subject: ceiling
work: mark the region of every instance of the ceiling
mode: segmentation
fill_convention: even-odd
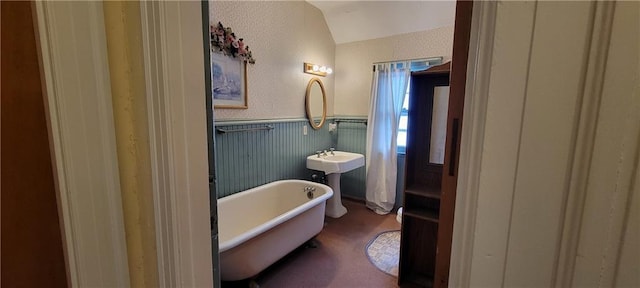
[[[454,25],[455,5],[455,0],[435,1],[347,1],[305,0],[322,11],[336,44],[386,37],[394,35],[428,30],[440,27],[450,26]]]

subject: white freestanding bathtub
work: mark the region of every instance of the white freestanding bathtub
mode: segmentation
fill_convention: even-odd
[[[220,266],[221,279],[225,281],[232,281],[246,279],[254,276],[319,233],[323,229],[326,200],[334,194],[330,186],[302,180],[282,180],[270,183],[222,198],[218,200],[218,215]]]

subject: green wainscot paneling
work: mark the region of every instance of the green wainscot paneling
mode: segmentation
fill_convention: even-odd
[[[253,121],[216,122],[216,129],[223,129],[229,131],[241,129],[260,129],[269,126],[274,129],[225,133],[215,132],[216,185],[217,197],[220,198],[274,181],[285,179],[299,179],[312,180],[312,175],[324,176],[322,172],[306,169],[306,157],[313,154],[319,150],[323,150],[333,147],[338,150],[357,153],[366,155],[366,136],[367,124],[350,122],[339,120],[366,120],[366,118],[336,118],[329,118],[320,130],[313,130],[305,119]],[[342,194],[348,197],[366,200],[366,167],[362,167],[346,173],[341,176],[341,188]],[[398,158],[398,177],[396,206],[401,205],[401,197],[404,184],[404,155],[400,154]],[[335,123],[338,119],[336,131],[329,132],[328,123]],[[307,125],[307,136],[302,132]]]
[[[311,180],[312,171],[306,168],[306,157],[318,150],[323,150],[333,147],[332,138],[328,131],[328,125],[323,125],[322,129],[316,130],[312,129],[304,118],[285,121],[238,121],[226,123],[220,122],[216,123],[216,129],[223,129],[229,131],[241,129],[258,129],[270,126],[274,129],[238,132],[215,133],[216,185],[217,197],[220,198],[274,181],[285,179],[302,179]],[[304,126],[307,126],[307,136],[303,132]]]
[[[333,132],[337,135],[335,138],[337,150],[363,154],[361,155],[366,155],[366,136],[367,126],[363,123],[345,122],[338,122],[337,129],[337,133]],[[344,173],[341,177],[341,193],[346,196],[353,198],[365,200],[366,184],[366,170],[364,166],[357,169]]]

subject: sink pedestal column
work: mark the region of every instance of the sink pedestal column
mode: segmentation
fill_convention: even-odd
[[[341,173],[332,173],[327,175],[328,184],[332,189],[334,193],[332,197],[327,200],[326,206],[326,210],[325,215],[334,218],[338,218],[342,216],[347,213],[347,209],[342,205],[341,197],[340,184],[340,179]]]

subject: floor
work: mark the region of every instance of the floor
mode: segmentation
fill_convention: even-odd
[[[343,204],[349,210],[346,215],[338,219],[326,218],[324,229],[313,242],[315,248],[304,245],[291,253],[261,273],[255,280],[261,288],[302,287],[397,287],[397,278],[380,271],[370,263],[365,253],[365,247],[369,241],[381,232],[400,229],[400,224],[395,220],[396,213],[380,216],[365,207],[363,203],[350,200],[343,200]],[[222,287],[248,287],[248,281],[222,283]]]

